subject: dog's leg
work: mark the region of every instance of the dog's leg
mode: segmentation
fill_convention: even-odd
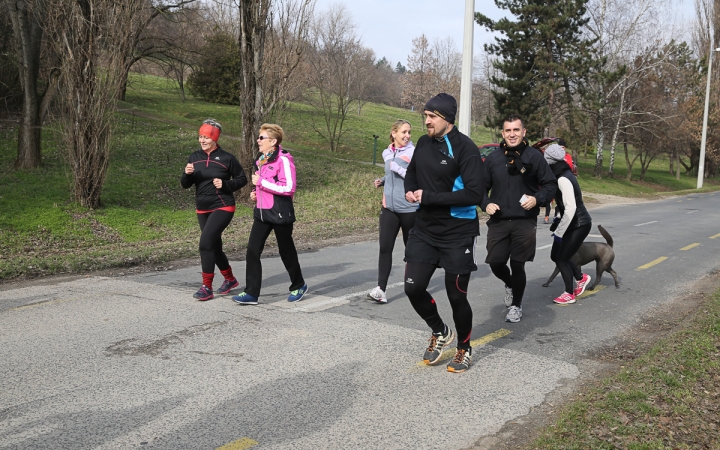
[[[548,287],[549,285],[559,273],[559,270],[556,265],[552,274],[545,284],[541,285],[544,287]]]
[[[596,268],[596,275],[595,279],[593,283],[590,287],[587,288],[587,290],[594,290],[595,288],[599,283],[602,277],[602,274],[605,269],[604,265],[600,262],[598,262]]]
[[[615,287],[618,288],[619,288],[620,284],[618,280],[618,278],[616,273],[611,267],[605,270],[613,277],[615,283]]]

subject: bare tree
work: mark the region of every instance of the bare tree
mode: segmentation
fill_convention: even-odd
[[[252,161],[257,148],[256,138],[259,127],[267,115],[286,100],[291,86],[291,76],[300,63],[305,50],[306,39],[314,6],[314,0],[244,0],[239,3],[239,39],[242,91],[240,100],[242,121],[242,142],[240,160],[242,164],[248,166]],[[273,31],[268,33],[271,26]]]
[[[432,48],[426,36],[424,34],[412,40],[413,46],[407,62],[407,72],[402,81],[402,106],[421,111],[424,104],[433,94],[432,93],[435,88],[433,84],[434,75],[432,71],[433,63],[435,56]]]
[[[136,29],[138,17],[143,5],[143,0],[127,0],[120,2],[109,0],[48,0],[52,14],[49,19],[52,42],[60,60],[60,79],[62,86],[59,97],[60,108],[58,117],[62,130],[62,135],[73,176],[73,197],[83,206],[89,208],[99,208],[102,189],[105,180],[109,159],[110,141],[112,134],[117,94],[122,85],[125,59],[133,43],[132,31]]]
[[[614,112],[612,99],[617,97],[617,93],[627,79],[624,75],[627,65],[632,63],[638,49],[642,49],[648,41],[653,42],[661,28],[658,23],[662,8],[667,5],[665,0],[591,0],[588,4],[588,12],[590,19],[587,25],[588,34],[596,40],[595,51],[604,63],[597,71],[598,75],[588,89],[592,91],[594,100],[589,108],[597,126],[595,177],[602,176],[603,156],[606,135],[613,123]]]
[[[313,25],[310,38],[311,48],[308,57],[308,86],[312,87],[307,91],[306,100],[315,110],[322,124],[313,121],[311,125],[318,134],[328,142],[331,151],[337,152],[345,130],[344,125],[351,104],[356,100],[356,87],[358,71],[366,53],[355,31],[355,27],[345,7],[341,5],[335,5],[328,11],[317,17]]]
[[[165,12],[159,16],[148,25],[147,32],[151,36],[153,51],[146,51],[145,60],[161,70],[166,77],[176,80],[181,99],[185,101],[185,83],[189,74],[197,63],[200,55],[204,29],[207,23],[198,4],[188,6]]]
[[[408,71],[403,81],[403,105],[421,111],[427,99],[442,91],[459,98],[462,55],[458,50],[452,38],[436,39],[430,44],[424,34],[413,40],[412,54],[408,57]]]
[[[57,76],[57,72],[53,71],[46,87],[42,88],[39,78],[41,59],[41,49],[44,28],[49,7],[47,0],[28,0],[22,1],[6,0],[5,5],[10,16],[16,41],[20,79],[23,96],[22,114],[18,134],[18,152],[15,164],[17,168],[33,168],[41,166],[41,142],[42,118],[52,97]]]
[[[182,8],[195,2],[197,0],[180,0],[170,3],[166,3],[162,1],[148,0],[144,0],[142,9],[134,13],[139,15],[133,21],[133,29],[129,30],[129,38],[131,45],[123,59],[124,59],[121,88],[118,94],[120,100],[125,100],[128,76],[130,70],[136,62],[142,59],[165,51],[167,45],[178,45],[174,42],[170,43],[149,33],[150,25],[160,16]]]

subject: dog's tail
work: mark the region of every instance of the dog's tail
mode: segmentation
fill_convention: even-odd
[[[597,227],[600,233],[604,238],[609,246],[612,248],[614,243],[613,239],[610,235],[602,226],[603,225],[598,225]]]

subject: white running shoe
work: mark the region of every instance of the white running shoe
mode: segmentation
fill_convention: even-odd
[[[507,315],[506,316],[506,321],[508,322],[515,323],[519,322],[522,316],[522,308],[517,306],[511,306],[508,311]]]
[[[512,304],[513,300],[513,292],[512,288],[511,288],[506,285],[505,286],[505,296],[504,300],[506,308],[510,308]]]
[[[387,303],[387,300],[386,293],[378,286],[368,293],[368,298],[375,301],[379,303]]]

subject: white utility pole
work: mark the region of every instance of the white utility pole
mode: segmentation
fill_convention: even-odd
[[[470,136],[471,122],[472,84],[473,56],[474,20],[474,0],[466,0],[464,28],[463,49],[460,102],[460,107],[458,120],[459,124],[458,127],[459,131],[466,135]]]
[[[709,100],[711,79],[712,63],[712,59],[714,51],[720,51],[720,48],[713,50],[713,43],[711,38],[708,60],[708,66],[707,81],[705,102],[702,132],[700,155],[698,168],[697,189],[702,188],[704,179],[704,164],[706,149],[707,127],[709,108]]]

